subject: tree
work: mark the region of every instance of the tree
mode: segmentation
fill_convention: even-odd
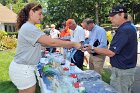
[[[78,24],[80,24],[82,20],[86,18],[90,18],[94,19],[97,24],[105,23],[109,23],[108,17],[106,17],[109,13],[109,11],[114,5],[121,4],[127,7],[128,11],[128,13],[132,15],[133,18],[135,23],[136,23],[140,22],[139,15],[140,17],[140,11],[139,13],[140,7],[140,0],[0,0],[0,3],[4,4],[2,5],[7,5],[9,8],[11,4],[13,8],[13,11],[16,13],[18,13],[25,4],[36,1],[40,3],[42,5],[43,9],[43,14],[44,18],[42,24],[44,25],[54,23],[59,27],[60,27],[61,23],[69,18],[71,18],[75,19]],[[46,12],[47,10],[47,14]]]
[[[5,6],[8,4],[14,2],[11,0],[0,0],[0,3],[4,5]]]
[[[86,0],[49,0],[48,3],[48,11],[47,15],[48,13],[48,17],[50,21],[50,22],[58,24],[61,24],[63,21],[68,19],[69,18],[73,18],[77,21],[76,22],[80,23],[84,18],[89,17],[96,19],[93,16],[94,13],[95,15],[95,5],[94,7],[95,2],[92,0],[84,1]]]
[[[18,1],[16,4],[13,4],[13,11],[18,14],[21,9],[26,5],[26,3],[22,3]]]
[[[140,14],[139,12],[140,6],[139,8],[140,2],[140,0],[48,0],[48,10],[47,17],[48,23],[54,23],[59,24],[65,20],[67,20],[69,18],[73,18],[79,23],[85,18],[89,17],[94,19],[95,21],[96,19],[96,23],[107,23],[109,22],[107,17],[106,17],[109,13],[109,11],[114,5],[121,4],[127,7],[128,9],[128,13],[130,13],[135,19],[140,20],[140,19],[137,19]]]

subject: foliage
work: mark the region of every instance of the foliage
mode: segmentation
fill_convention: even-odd
[[[12,3],[12,0],[0,0],[0,3],[4,5],[4,6],[10,3]]]
[[[5,35],[7,35],[7,33],[5,31],[1,30],[0,31],[0,42],[2,40]]]
[[[15,35],[17,39],[18,35],[18,32],[7,32],[8,36],[12,36]]]
[[[110,23],[107,23],[99,25],[105,28],[106,27],[111,27],[113,25]]]
[[[36,1],[40,2],[43,7],[43,12],[44,10],[46,11],[46,7],[47,9],[47,13],[45,12],[42,14],[44,15],[44,19],[42,23],[44,27],[44,25],[48,24],[48,25],[53,23],[58,27],[60,27],[62,22],[68,19],[69,18],[74,18],[78,24],[81,23],[82,20],[88,17],[93,18],[97,24],[99,21],[99,24],[105,23],[109,23],[109,21],[107,17],[108,14],[110,9],[112,8],[112,6],[119,4],[121,4],[127,7],[128,11],[129,14],[132,15],[133,19],[134,19],[134,23],[136,24],[140,22],[139,15],[140,17],[140,11],[139,13],[140,7],[140,0],[36,0]],[[24,5],[30,2],[34,2],[35,0],[0,0],[0,4],[1,3],[10,7],[12,4],[13,8],[13,11],[16,13],[18,13]]]
[[[1,45],[7,49],[12,49],[16,47],[17,43],[17,41],[16,36],[12,35],[14,36],[9,37],[11,36],[4,36],[4,37],[1,42],[3,43]]]
[[[21,9],[27,4],[25,3],[20,2],[20,0],[16,3],[12,5],[14,6],[11,7],[13,7],[13,11],[18,14]]]
[[[109,43],[111,42],[113,37],[111,32],[113,31],[107,31],[106,33],[107,39]]]
[[[2,43],[3,38],[8,34],[4,31],[0,30],[0,50],[6,49],[3,47],[3,41]]]
[[[115,2],[111,4],[121,4],[125,6],[128,10],[128,12],[131,16],[132,14],[133,20],[134,18],[134,23],[136,23],[140,22],[139,15],[140,17],[140,11],[139,13],[140,7],[140,0],[114,0]]]
[[[40,1],[38,0],[9,0],[9,4],[8,2],[7,5],[9,8],[12,6],[12,10],[16,13],[18,14],[21,9],[25,7],[24,6],[28,3]]]
[[[43,25],[39,24],[34,25],[39,29],[41,30],[39,31],[44,31],[42,30],[42,26]]]
[[[86,0],[49,0],[48,3],[48,20],[52,23],[56,23],[54,24],[60,25],[61,23],[69,18],[73,18],[75,19],[77,23],[81,23],[84,18],[89,17],[96,19],[92,16],[95,16],[92,14],[95,14],[95,5],[94,7],[95,2],[92,0],[84,1]]]
[[[140,7],[139,6],[140,0],[108,0],[76,0],[48,0],[48,8],[47,16],[44,20],[47,24],[54,23],[58,26],[60,26],[61,23],[69,18],[73,18],[75,19],[77,23],[79,23],[84,19],[88,17],[95,19],[93,20],[97,20],[98,17],[99,23],[99,24],[104,23],[109,23],[109,21],[107,17],[108,14],[110,9],[113,8],[111,7],[118,4],[122,4],[128,8],[128,12],[134,17],[134,13],[136,17],[137,20],[139,20],[134,22],[138,22],[140,19],[137,18],[139,18],[138,15],[140,15],[139,12]]]
[[[10,36],[9,37],[5,31],[0,31],[0,50],[11,49],[15,48],[17,43],[17,40],[15,35]]]

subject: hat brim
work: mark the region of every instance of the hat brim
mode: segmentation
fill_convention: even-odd
[[[119,13],[110,13],[109,16],[111,17]]]

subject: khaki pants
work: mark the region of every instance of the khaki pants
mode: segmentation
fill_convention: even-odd
[[[128,69],[122,70],[124,69],[120,69],[113,67],[112,69],[112,73],[110,78],[110,80],[111,78],[110,85],[116,89],[119,93],[131,93],[131,88],[134,81],[135,68]]]
[[[97,72],[101,74],[101,72],[102,72],[105,59],[105,56],[101,55],[98,55],[94,56],[91,54],[90,53],[89,62],[89,69],[91,70],[95,70]]]

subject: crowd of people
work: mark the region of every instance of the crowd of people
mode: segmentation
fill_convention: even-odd
[[[120,5],[113,7],[109,14],[109,19],[113,25],[118,27],[114,36],[108,48],[108,44],[106,34],[106,32],[104,28],[96,24],[93,19],[89,18],[83,19],[81,26],[77,24],[74,19],[69,19],[63,23],[63,30],[60,31],[56,29],[54,24],[51,24],[51,26],[46,25],[43,33],[34,25],[40,23],[41,18],[42,14],[42,6],[37,3],[29,3],[19,13],[17,18],[17,22],[16,26],[19,31],[18,38],[18,42],[16,50],[16,54],[13,61],[11,63],[9,69],[9,73],[11,81],[13,82],[18,89],[20,93],[35,93],[36,85],[36,78],[34,72],[35,66],[39,61],[41,57],[41,46],[45,46],[48,51],[54,52],[58,49],[55,47],[63,47],[64,55],[70,58],[69,60],[82,70],[83,70],[83,65],[84,59],[88,61],[84,54],[87,51],[89,54],[89,69],[94,70],[101,74],[106,56],[110,57],[110,63],[112,67],[112,71],[110,79],[111,79],[110,84],[113,87],[120,93],[130,93],[131,89],[134,79],[135,69],[137,61],[137,38],[136,29],[131,21],[128,20],[128,15],[127,10],[124,6]],[[68,55],[68,51],[71,53]]]

